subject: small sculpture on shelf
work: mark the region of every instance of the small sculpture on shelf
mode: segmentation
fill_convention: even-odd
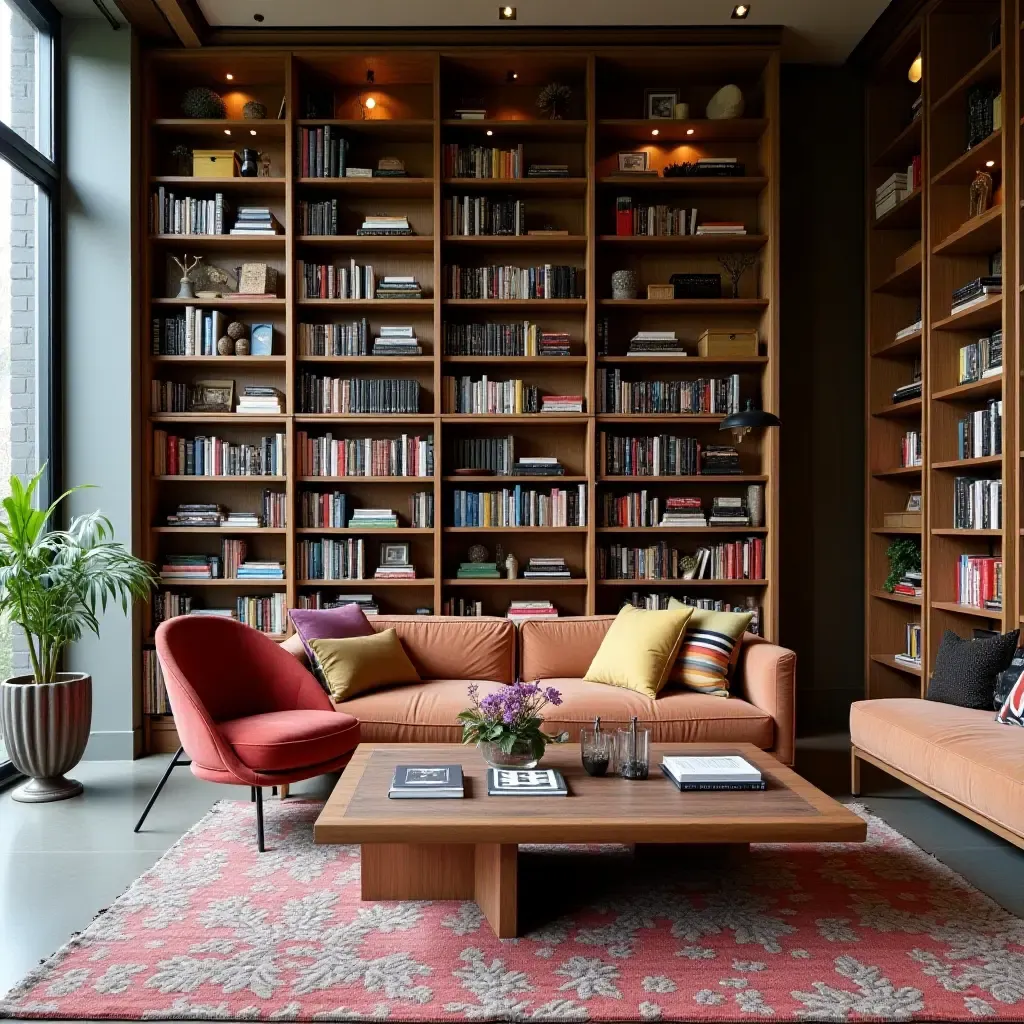
[[[244,119],[258,120],[267,118],[267,107],[261,102],[257,100],[250,100],[244,104],[242,112]]]
[[[552,81],[541,90],[537,100],[537,106],[542,112],[547,113],[550,119],[560,119],[564,118],[572,91],[570,87],[562,83]]]
[[[514,554],[509,553],[504,561],[504,565],[506,572],[506,578],[510,580],[518,579],[519,564]]]
[[[271,171],[271,157],[269,152],[263,150],[260,155],[259,177],[268,178],[272,176]]]
[[[620,269],[611,274],[612,299],[632,299],[636,298],[637,284],[636,273],[630,269]]]
[[[221,356],[230,356],[235,354],[235,342],[228,336],[224,334],[217,342],[217,354]]]
[[[468,551],[469,562],[478,563],[487,561],[488,555],[488,550],[483,544],[473,544]]]
[[[211,89],[204,87],[194,87],[187,90],[181,99],[181,110],[186,117],[196,119],[224,119],[227,115],[226,105],[223,99]]]
[[[241,337],[234,342],[234,354],[237,356],[246,356],[250,355],[250,343],[249,339],[245,337]]]
[[[239,176],[246,178],[253,178],[258,176],[259,167],[258,165],[259,153],[256,149],[250,148],[242,148],[240,157]]]
[[[241,339],[247,337],[247,331],[246,327],[243,323],[236,321],[229,323],[226,329],[227,335],[234,343]]]
[[[988,172],[978,170],[969,188],[969,199],[970,203],[969,214],[971,218],[978,216],[986,211],[989,207],[993,189],[993,178]]]
[[[752,253],[737,253],[719,254],[718,261],[729,276],[731,288],[731,298],[739,298],[739,283],[746,270],[755,265],[757,257]]]
[[[195,271],[192,277],[196,298],[213,299],[219,298],[235,290],[232,280],[232,274],[222,268],[208,264],[204,264]]]
[[[744,110],[744,98],[741,89],[734,84],[728,84],[719,89],[711,98],[707,105],[706,112],[706,118],[716,120],[734,119],[742,117]]]
[[[193,152],[192,148],[184,144],[177,144],[171,150],[170,154],[175,163],[176,175],[188,177],[192,175],[193,169]]]
[[[182,299],[192,299],[196,297],[193,288],[192,274],[202,260],[201,256],[193,257],[190,263],[190,258],[186,252],[180,260],[175,255],[171,257],[182,273],[179,284],[179,291],[176,297]]]

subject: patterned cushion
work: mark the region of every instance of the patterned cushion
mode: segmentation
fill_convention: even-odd
[[[936,655],[934,671],[926,695],[927,699],[972,709],[989,710],[994,706],[994,694],[997,675],[1009,666],[1017,646],[1019,630],[991,638],[965,639],[951,630],[946,630]]]
[[[733,659],[738,655],[740,639],[753,618],[752,613],[717,612],[695,609],[688,623],[669,682],[706,694],[725,697],[729,697],[729,681]],[[669,599],[669,608],[686,607],[673,598]]]
[[[998,675],[995,696],[995,703],[997,712],[996,721],[1005,724],[1024,726],[1024,649],[1017,649],[1009,667]]]

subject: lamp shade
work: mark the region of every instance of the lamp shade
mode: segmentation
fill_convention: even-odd
[[[754,408],[753,401],[748,399],[744,410],[725,417],[720,424],[720,430],[755,429],[781,426],[781,421],[774,415],[763,410]]]

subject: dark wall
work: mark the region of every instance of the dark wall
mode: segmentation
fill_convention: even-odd
[[[864,296],[863,88],[859,79],[848,69],[784,64],[781,79],[781,437],[780,526],[781,577],[780,642],[798,652],[798,730],[803,735],[846,728],[848,704],[862,695],[864,674]]]

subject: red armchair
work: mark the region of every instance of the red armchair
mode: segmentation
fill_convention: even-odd
[[[258,849],[264,852],[262,787],[292,783],[341,769],[359,742],[359,720],[336,711],[316,679],[297,660],[257,630],[224,617],[182,616],[163,622],[156,631],[156,646],[179,738],[194,775],[208,781],[251,786],[256,802]]]

